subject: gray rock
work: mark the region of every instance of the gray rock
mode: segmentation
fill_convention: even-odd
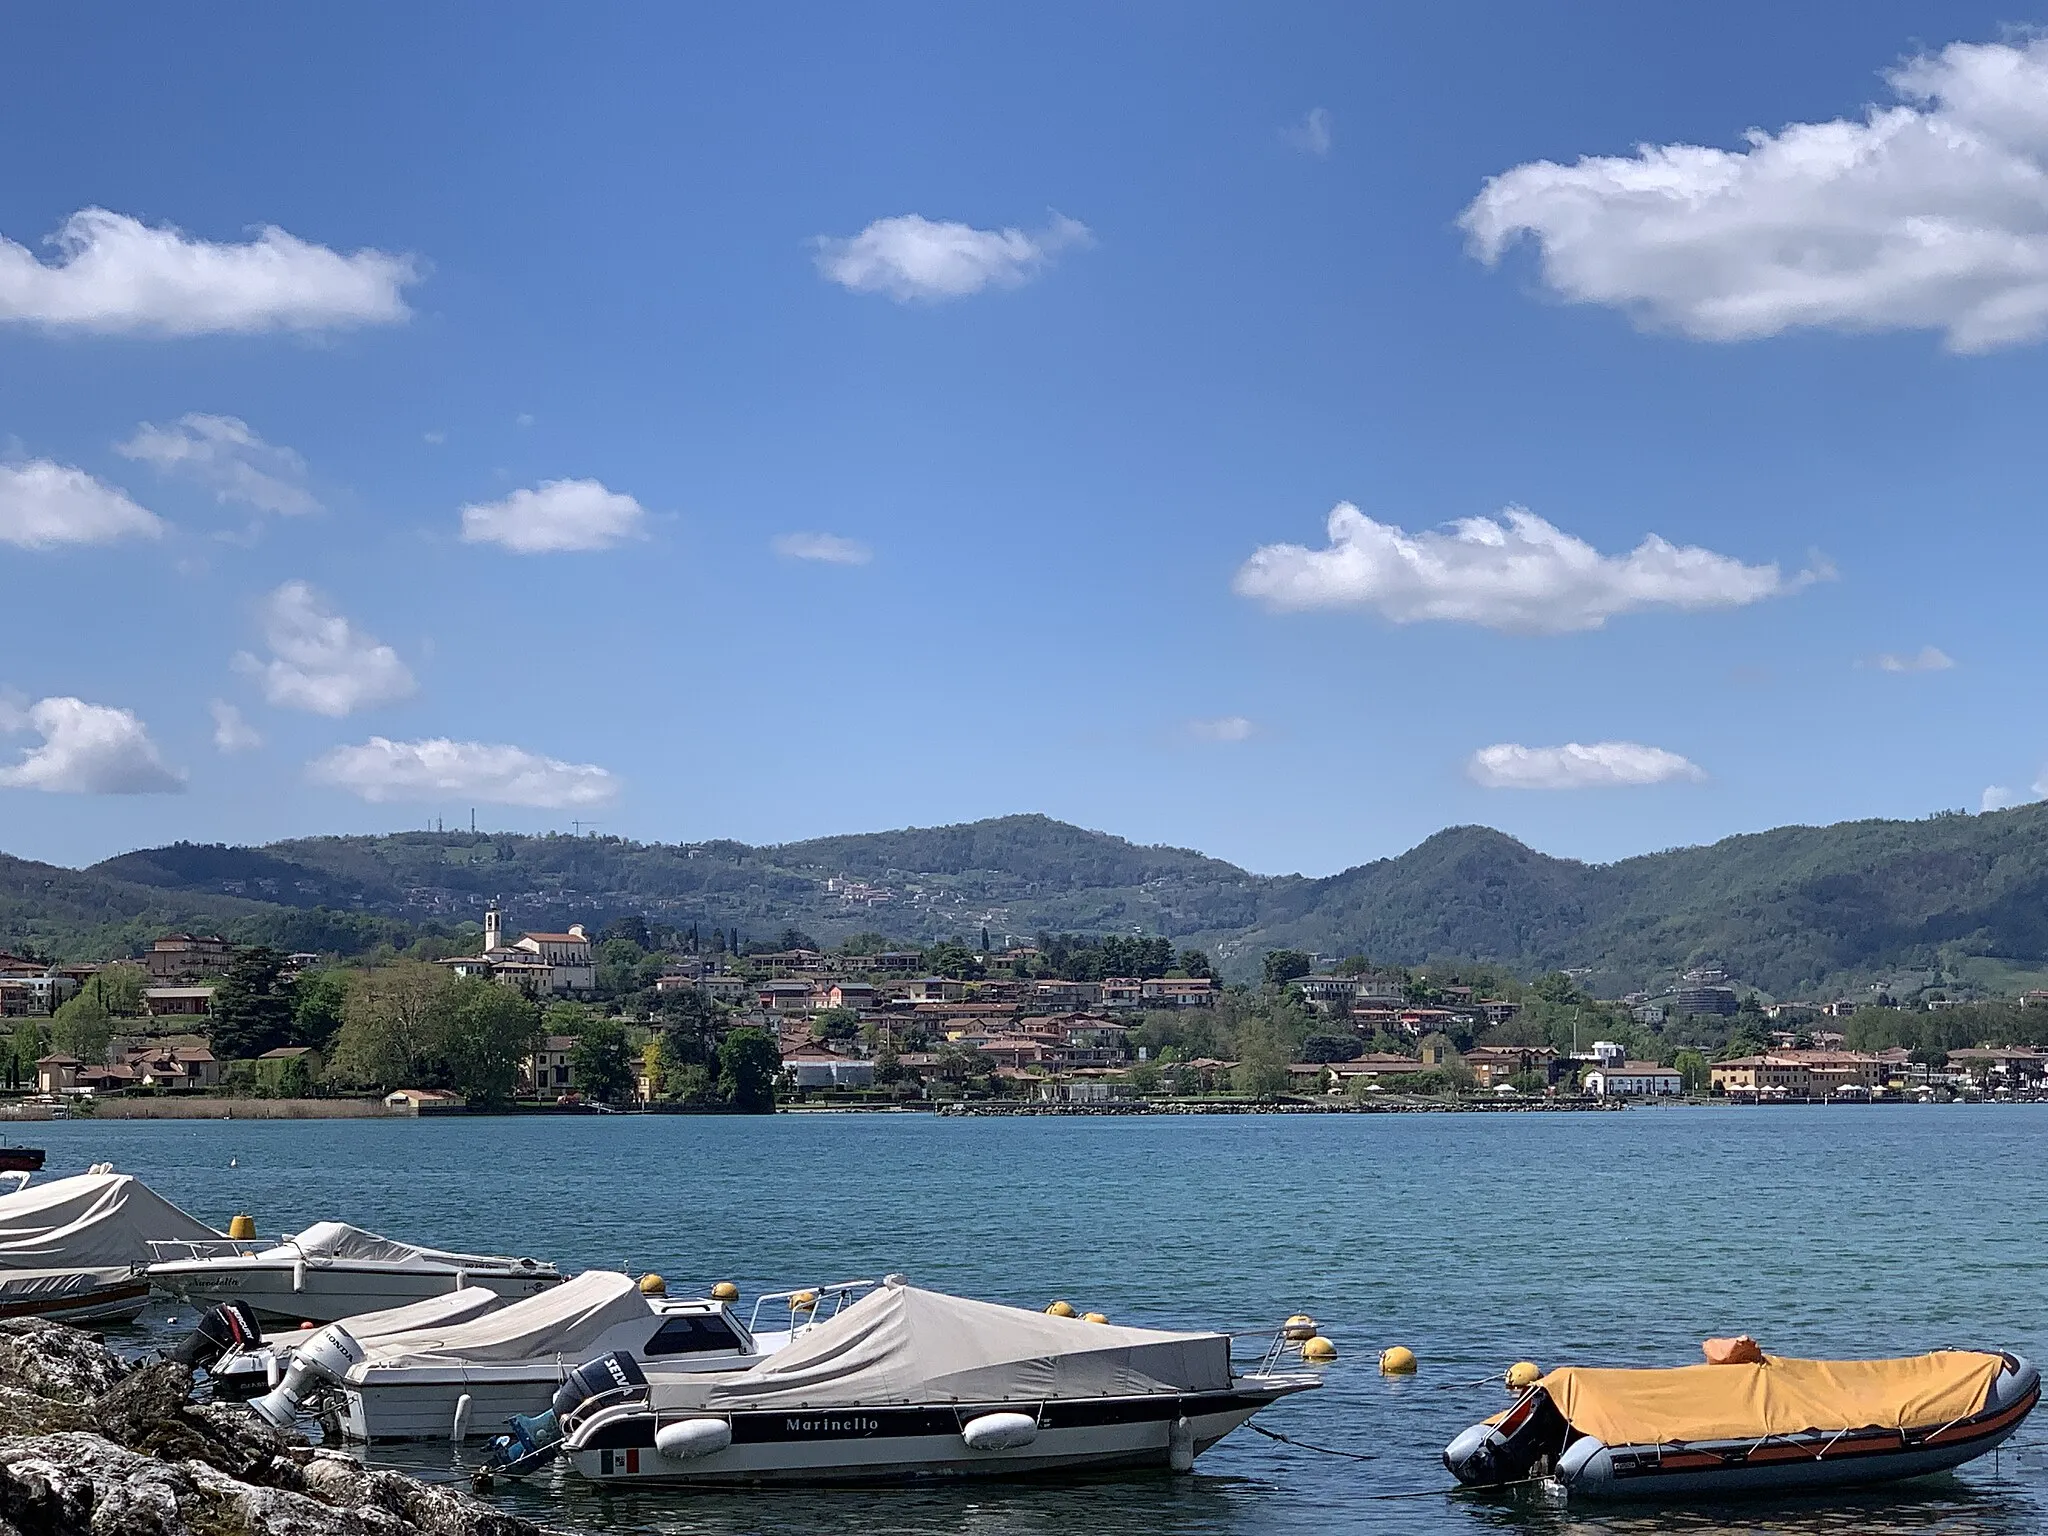
[[[110,1391],[129,1372],[125,1362],[95,1336],[45,1319],[0,1319],[0,1383],[44,1397],[80,1403]]]

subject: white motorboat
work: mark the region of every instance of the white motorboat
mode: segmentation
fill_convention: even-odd
[[[177,1352],[177,1358],[207,1373],[216,1400],[243,1401],[279,1386],[299,1347],[314,1335],[306,1329],[265,1336],[253,1312],[236,1302],[212,1308]],[[477,1285],[394,1308],[346,1318],[340,1323],[357,1342],[369,1347],[395,1335],[466,1322],[507,1305],[504,1296]]]
[[[341,1434],[358,1441],[464,1438],[473,1430],[492,1434],[515,1415],[541,1406],[582,1360],[628,1350],[659,1378],[688,1373],[739,1370],[756,1362],[789,1335],[756,1334],[722,1301],[645,1294],[632,1278],[618,1272],[588,1271],[543,1294],[517,1301],[468,1321],[387,1334],[370,1343],[356,1338],[346,1323],[320,1330],[303,1345],[279,1389],[251,1402],[258,1413],[274,1422],[289,1422],[318,1384],[339,1401],[336,1416]]]
[[[1315,1374],[1277,1374],[1278,1349],[1252,1374],[1234,1373],[1227,1333],[1157,1331],[1055,1316],[925,1291],[895,1278],[747,1370],[636,1381],[622,1362],[594,1362],[580,1373],[587,1381],[612,1366],[582,1404],[557,1406],[562,1451],[579,1473],[606,1484],[832,1483],[1155,1467],[1186,1471],[1200,1453],[1280,1397],[1321,1385]]]
[[[220,1234],[130,1177],[103,1165],[88,1173],[33,1185],[24,1184],[0,1197],[0,1317],[41,1317],[73,1323],[131,1321],[150,1300],[150,1284],[143,1274],[153,1242],[218,1240]]]
[[[321,1222],[271,1245],[226,1238],[152,1242],[148,1279],[163,1290],[204,1307],[238,1300],[266,1319],[326,1323],[473,1287],[485,1288],[508,1300],[531,1297],[562,1282],[556,1265],[528,1258],[464,1254],[392,1240],[342,1222]]]

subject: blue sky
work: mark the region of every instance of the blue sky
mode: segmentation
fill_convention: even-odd
[[[1963,5],[1727,6],[1696,14],[1567,6],[902,8],[713,16],[675,7],[371,7],[312,21],[266,9],[16,8],[3,25],[15,70],[0,116],[0,849],[72,864],[175,838],[236,841],[459,822],[757,842],[1032,810],[1273,870],[1327,871],[1400,851],[1446,823],[1488,822],[1555,853],[1601,859],[1795,821],[1914,815],[2033,798],[2048,752],[2036,696],[2048,269],[2048,57],[2015,14]]]

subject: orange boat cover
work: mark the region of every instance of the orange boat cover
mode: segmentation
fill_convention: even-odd
[[[1539,1381],[1572,1426],[1611,1445],[1748,1438],[1866,1428],[1937,1428],[1981,1412],[2004,1360],[1987,1353],[1946,1351],[1905,1358],[1861,1361],[1817,1361],[1766,1356],[1756,1364],[1710,1364],[1664,1369],[1560,1367]]]

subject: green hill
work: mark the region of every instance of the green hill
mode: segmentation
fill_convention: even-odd
[[[1230,974],[1251,975],[1265,951],[1284,946],[1410,964],[1441,958],[1489,959],[1524,971],[1578,968],[1607,993],[1667,980],[1690,965],[1712,962],[1776,995],[1818,994],[1906,970],[2024,978],[2048,965],[2048,805],[1982,815],[1788,828],[1598,865],[1549,857],[1487,827],[1447,828],[1406,853],[1321,878],[1259,876],[1187,849],[1143,846],[1034,815],[755,847],[728,841],[646,845],[615,838],[451,833],[297,839],[254,850],[181,844],[123,855],[81,872],[0,859],[0,945],[33,941],[71,954],[163,927],[203,923],[316,949],[401,933],[401,924],[478,921],[487,903],[501,901],[515,926],[599,923],[625,913],[763,938],[794,926],[827,943],[867,930],[910,941],[1062,931],[1161,933],[1212,949]]]

